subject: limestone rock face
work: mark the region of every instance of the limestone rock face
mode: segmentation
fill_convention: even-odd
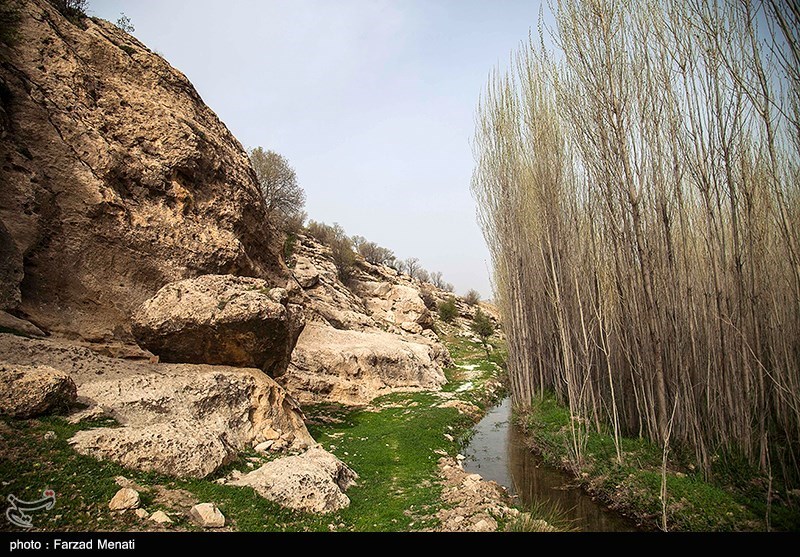
[[[98,411],[115,419],[122,427],[96,428],[77,432],[69,441],[77,451],[97,458],[110,460],[131,468],[177,476],[204,477],[235,458],[237,453],[268,440],[275,440],[287,449],[314,443],[305,427],[300,407],[279,385],[260,370],[206,365],[150,363],[104,357],[87,348],[50,340],[28,339],[6,334],[0,335],[0,369],[15,369],[20,362],[51,366],[64,371],[78,388],[79,401],[89,406],[89,411]]]
[[[376,330],[366,332],[339,330],[314,323],[308,325],[300,337],[288,372],[282,381],[288,390],[302,401],[313,402],[333,400],[344,403],[357,404],[393,390],[421,388],[436,389],[446,382],[441,363],[442,354],[434,343],[423,337],[416,337],[415,341],[382,331]]]
[[[454,364],[450,355],[433,330],[434,316],[423,297],[424,285],[385,266],[371,264],[357,256],[350,282],[346,285],[340,281],[330,248],[306,235],[299,235],[293,259],[290,263],[309,324],[299,338],[286,375],[280,379],[292,395],[303,401],[332,401],[353,404],[369,402],[374,397],[394,390],[437,389],[445,382],[443,369]]]
[[[361,282],[358,287],[358,291],[364,299],[367,310],[373,317],[397,324],[406,331],[413,326],[409,324],[415,324],[420,327],[413,327],[412,333],[419,334],[424,329],[432,329],[434,322],[430,311],[426,306],[418,289],[407,285],[384,282],[369,282]]]
[[[161,361],[170,362],[216,364],[260,368],[273,377],[284,374],[297,339],[305,323],[300,307],[287,303],[288,297],[283,289],[273,288],[264,280],[226,275],[206,275],[165,285],[153,298],[144,303],[134,316],[132,331],[139,344],[159,356]]]
[[[64,18],[45,0],[28,0],[22,3],[18,39],[13,49],[0,52],[0,201],[0,309],[10,309],[47,331],[80,336],[87,340],[129,338],[129,315],[166,283],[204,274],[252,275],[284,285],[287,272],[280,256],[280,237],[264,219],[264,206],[253,171],[243,147],[204,102],[184,75],[133,37],[107,21],[86,18],[75,24]]]
[[[66,373],[48,366],[15,365],[0,361],[0,414],[5,414],[17,418],[29,418],[56,411],[63,411],[76,401],[77,391],[75,383]]]
[[[344,492],[355,483],[358,475],[333,455],[321,448],[315,447],[300,455],[285,457],[272,461],[253,471],[230,482],[230,485],[253,487],[260,495],[285,507],[295,510],[314,513],[326,513],[338,511],[349,506],[350,500]]]

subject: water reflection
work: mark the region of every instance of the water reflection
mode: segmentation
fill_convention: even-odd
[[[543,464],[540,458],[530,452],[524,445],[524,438],[521,432],[511,425],[511,399],[505,399],[501,404],[490,411],[475,427],[475,433],[465,452],[464,469],[470,472],[478,473],[487,480],[493,480],[506,487],[512,495],[517,495],[524,507],[538,501],[546,501],[550,504],[557,504],[579,531],[636,531],[635,527],[623,517],[602,507],[580,489],[570,484],[569,478],[559,470]]]

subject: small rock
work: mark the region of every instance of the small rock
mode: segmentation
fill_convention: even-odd
[[[254,449],[257,452],[262,453],[266,453],[274,443],[274,441],[265,441],[255,446]]]
[[[466,459],[465,455],[459,454],[455,456],[458,461],[462,461]]]
[[[200,526],[204,528],[220,528],[225,526],[225,517],[214,503],[202,503],[196,505],[189,510],[189,515],[192,520]]]
[[[43,437],[45,441],[51,441],[56,439],[57,437],[55,432],[53,431],[47,431],[44,435],[44,437]]]
[[[487,521],[483,519],[473,525],[473,531],[480,532],[488,532],[493,531],[496,529]]]
[[[117,492],[109,503],[110,510],[115,511],[121,511],[138,508],[140,501],[140,497],[138,492],[131,488],[123,488],[117,491]]]
[[[453,436],[449,434],[444,434],[444,436],[448,441],[453,442],[454,440]]]
[[[144,509],[140,508],[135,509],[135,515],[139,518],[143,520],[147,519],[149,517],[149,513]]]
[[[118,486],[123,488],[127,487],[131,487],[133,482],[125,477],[123,476],[118,476],[114,478],[115,482]]]
[[[160,359],[161,358],[157,355],[154,355],[149,358],[149,363],[152,364],[158,364]]]
[[[170,524],[174,521],[164,512],[159,510],[155,512],[150,516],[150,520],[155,522],[159,524]]]

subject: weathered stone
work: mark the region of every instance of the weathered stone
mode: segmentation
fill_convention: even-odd
[[[17,418],[29,418],[52,412],[65,411],[77,400],[77,388],[72,378],[62,371],[46,366],[16,365],[8,363],[0,362],[0,413]],[[20,338],[10,335],[0,335],[5,337]]]
[[[52,441],[58,438],[54,431],[48,431],[44,434],[43,439],[46,441]]]
[[[225,526],[225,517],[214,503],[202,503],[193,506],[189,512],[189,516],[195,523],[204,528],[220,528]]]
[[[125,488],[119,489],[109,503],[109,509],[113,511],[122,511],[139,508],[140,502],[140,495],[135,489],[125,487]]]
[[[312,262],[306,257],[297,257],[295,265],[292,271],[295,278],[299,284],[304,289],[309,289],[315,287],[319,282],[320,277],[319,272]]]
[[[307,326],[299,339],[287,374],[281,378],[282,384],[301,401],[319,401],[330,400],[346,403],[362,403],[394,389],[422,388],[437,389],[446,382],[442,368],[435,360],[435,348],[419,336],[419,342],[381,331],[364,332],[334,329],[323,325],[312,323]]]
[[[283,506],[291,509],[316,513],[327,513],[337,511],[349,506],[350,501],[344,492],[355,483],[358,475],[333,455],[320,448],[313,448],[300,455],[285,457],[272,461],[253,471],[230,482],[230,485],[249,486],[262,496]]]
[[[172,524],[173,520],[164,512],[160,510],[153,512],[153,514],[148,518],[152,521],[162,525]]]
[[[31,0],[21,3],[14,52],[0,67],[0,82],[4,91],[0,105],[0,227],[0,309],[16,308],[49,331],[79,334],[89,340],[126,336],[131,313],[165,284],[183,278],[211,273],[234,273],[283,281],[288,272],[281,262],[281,235],[264,219],[265,208],[252,167],[242,146],[197,93],[185,76],[133,37],[100,18],[82,18],[78,25],[67,20],[46,0]]]
[[[135,515],[140,519],[145,520],[149,518],[150,516],[148,512],[144,509],[138,507],[135,511]],[[160,512],[162,511],[157,511]]]
[[[133,317],[132,331],[140,345],[157,354],[163,362],[200,363],[260,368],[274,377],[284,373],[297,339],[304,326],[304,320],[299,308],[289,305],[285,289],[272,289],[264,280],[228,275],[205,275],[165,285],[153,298],[143,304]]]

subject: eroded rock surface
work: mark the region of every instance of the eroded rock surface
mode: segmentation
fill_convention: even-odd
[[[204,477],[233,459],[241,451],[268,440],[277,440],[283,448],[308,446],[314,442],[305,427],[301,410],[284,389],[260,370],[206,365],[149,363],[103,357],[86,348],[49,340],[29,339],[0,333],[0,356],[8,366],[22,361],[51,366],[66,373],[77,386],[79,401],[89,406],[88,416],[107,415],[118,421],[122,427],[105,427],[79,431],[70,441],[77,451],[99,458],[111,460],[132,468],[178,476]]]
[[[421,284],[387,267],[370,264],[362,259],[357,260],[352,280],[345,285],[339,279],[330,249],[310,237],[300,235],[293,267],[294,278],[302,288],[305,310],[310,322],[298,340],[288,371],[281,381],[293,395],[305,402],[333,401],[350,404],[366,403],[378,395],[397,390],[420,389],[437,389],[446,381],[443,370],[453,364],[448,351],[432,330],[435,319],[421,296]]]
[[[423,388],[436,390],[446,382],[442,362],[444,355],[437,344],[418,336],[414,340],[378,330],[364,331],[339,330],[320,324],[313,323],[308,325],[300,337],[288,371],[282,382],[300,401],[315,402],[330,400],[348,404],[357,404],[394,390]]]
[[[349,506],[350,501],[345,492],[359,476],[335,456],[316,446],[299,455],[284,457],[270,462],[253,471],[228,482],[230,485],[251,487],[262,496],[283,506],[295,510],[317,513],[326,513],[338,511]]]
[[[58,369],[44,365],[32,365],[16,364],[0,361],[0,413],[17,418],[30,418],[49,413],[68,410],[75,402],[77,397],[76,385],[69,375]]]
[[[203,274],[229,274],[256,276],[283,284],[287,275],[280,256],[281,239],[264,219],[264,206],[253,171],[243,147],[204,102],[184,75],[132,36],[105,20],[85,18],[74,24],[63,17],[45,0],[22,1],[17,41],[0,66],[0,272],[0,309],[12,309],[47,331],[80,336],[88,340],[129,337],[128,326],[131,313],[166,283]]]
[[[286,369],[293,349],[305,323],[300,306],[289,304],[286,291],[281,288],[273,288],[265,280],[227,275],[205,275],[165,285],[153,298],[144,303],[134,315],[132,331],[138,343],[160,357],[161,361],[170,362],[216,364],[260,368],[273,377],[282,375]]]

